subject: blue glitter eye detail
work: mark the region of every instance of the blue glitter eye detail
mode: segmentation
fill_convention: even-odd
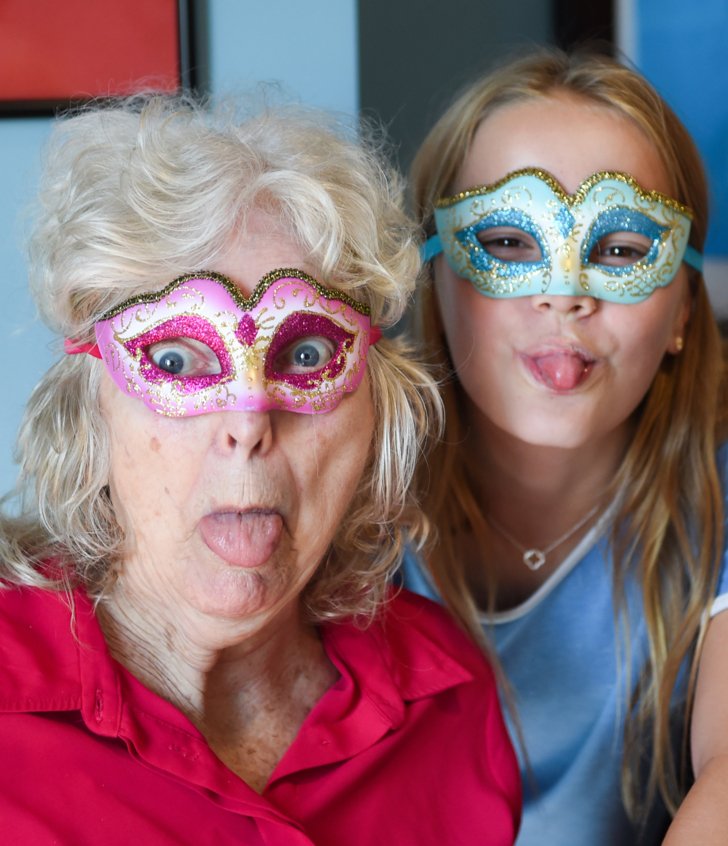
[[[599,215],[592,225],[582,248],[582,264],[596,266],[609,274],[620,275],[632,272],[633,265],[640,260],[645,264],[653,264],[657,258],[664,233],[669,229],[640,212],[630,208],[618,207],[606,211]],[[612,242],[613,261],[606,259],[598,260],[600,242],[606,239]],[[617,254],[617,250],[622,250],[625,256],[620,259]],[[619,238],[620,234],[624,234],[624,239]]]
[[[567,238],[570,234],[574,226],[575,220],[573,213],[565,205],[560,204],[555,215],[555,221],[562,237]]]
[[[496,270],[500,276],[513,276],[523,274],[545,266],[548,262],[548,252],[542,232],[529,215],[516,209],[500,209],[489,214],[476,223],[466,227],[455,233],[456,238],[468,253],[471,264],[476,271],[489,272]],[[495,255],[487,249],[483,242],[487,237],[487,231],[501,229],[508,230],[500,237],[501,241],[513,241],[522,240],[530,244],[530,249],[513,249],[513,258],[504,257],[510,251],[506,249],[497,250],[501,255]],[[538,259],[523,260],[519,255],[529,252],[533,254],[538,251]]]

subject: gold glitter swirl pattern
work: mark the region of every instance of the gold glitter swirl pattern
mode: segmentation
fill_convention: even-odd
[[[369,309],[336,290],[325,288],[300,271],[282,267],[265,275],[249,298],[243,297],[236,285],[221,274],[204,272],[182,276],[160,291],[130,298],[125,306],[106,312],[112,316],[96,323],[97,342],[108,371],[121,390],[141,400],[154,411],[172,418],[223,410],[259,411],[277,409],[307,413],[325,412],[335,408],[345,394],[356,389],[364,376],[370,337]],[[284,352],[295,344],[317,337],[331,347],[321,361],[295,369]],[[208,350],[201,361],[185,363],[184,355],[174,348],[186,338]],[[166,345],[179,363],[180,371],[162,368],[150,350],[163,353]]]
[[[689,237],[692,211],[686,206],[658,191],[645,191],[631,175],[616,171],[600,171],[585,179],[574,194],[567,194],[552,174],[537,168],[526,168],[511,172],[495,183],[471,188],[436,202],[435,217],[440,242],[449,264],[457,274],[471,282],[481,293],[498,298],[550,293],[570,296],[589,295],[617,302],[638,302],[672,281],[683,260]],[[593,256],[603,238],[616,233],[633,233],[639,236],[645,253],[629,261],[601,261]],[[515,239],[522,244],[521,248],[498,246],[499,239]]]
[[[595,185],[606,180],[621,182],[630,187],[638,198],[644,201],[647,208],[656,203],[672,208],[692,219],[693,213],[689,207],[666,195],[656,191],[647,191],[629,174],[618,171],[600,171],[593,174],[583,181],[573,194],[569,194],[552,174],[542,169],[529,167],[513,171],[494,183],[472,187],[456,194],[438,199],[435,204],[435,208],[447,208],[467,199],[499,190],[512,180],[525,176],[534,176],[548,185],[556,196],[569,207],[581,204]],[[608,199],[606,203],[614,202]]]
[[[236,304],[244,311],[252,309],[258,304],[268,289],[278,281],[284,279],[297,279],[305,282],[317,291],[320,297],[330,300],[338,300],[354,309],[362,315],[369,316],[371,311],[367,305],[359,302],[340,290],[325,287],[314,278],[302,270],[294,268],[280,268],[269,271],[262,277],[249,297],[245,297],[238,286],[225,275],[214,271],[201,270],[179,276],[158,291],[141,293],[131,297],[105,312],[98,320],[108,320],[113,318],[135,305],[152,304],[158,303],[182,285],[200,279],[210,279],[216,281],[226,289]]]

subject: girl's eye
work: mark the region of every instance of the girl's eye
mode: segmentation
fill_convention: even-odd
[[[541,260],[542,254],[540,246],[534,237],[524,230],[512,227],[490,227],[477,232],[477,237],[482,247],[492,256],[500,261],[511,262],[537,262]]]
[[[275,358],[274,369],[277,373],[290,374],[300,374],[319,370],[331,361],[337,347],[336,343],[330,339],[322,336],[309,336],[311,337],[300,338],[286,346]]]
[[[594,246],[589,256],[589,263],[616,267],[629,266],[634,264],[646,256],[651,248],[652,242],[647,236],[634,232],[627,231],[623,232],[612,232],[600,238]]]
[[[148,357],[156,367],[167,373],[184,377],[215,375],[221,373],[220,363],[215,353],[205,344],[190,337],[180,337],[158,342],[150,346],[146,352]]]

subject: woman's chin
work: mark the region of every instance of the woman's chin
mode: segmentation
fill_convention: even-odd
[[[211,577],[197,579],[191,585],[188,581],[184,599],[197,613],[213,620],[252,623],[262,617],[275,616],[276,610],[285,604],[285,580],[270,573],[232,566],[228,566]]]

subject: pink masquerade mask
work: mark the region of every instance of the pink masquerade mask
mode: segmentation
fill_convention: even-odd
[[[139,398],[153,411],[169,417],[190,416],[219,411],[264,411],[280,409],[307,414],[331,412],[346,394],[355,390],[363,379],[368,348],[382,336],[379,329],[370,325],[369,308],[337,290],[324,288],[313,278],[298,269],[275,269],[264,276],[247,299],[230,279],[214,272],[202,271],[180,277],[158,292],[136,295],[104,314],[95,326],[96,346],[66,341],[67,353],[89,353],[103,359],[112,378],[123,392]]]

